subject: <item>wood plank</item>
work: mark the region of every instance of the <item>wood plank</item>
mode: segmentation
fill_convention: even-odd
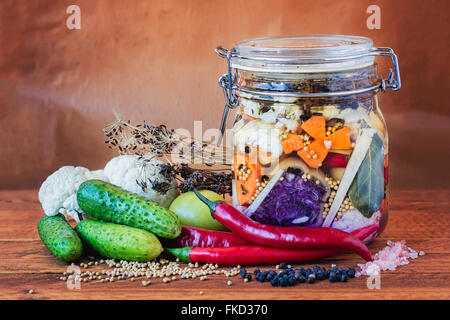
[[[28,209],[37,210],[41,210],[41,206],[38,197],[38,190],[0,190],[0,210],[6,210],[10,211],[21,210],[30,210]]]
[[[58,279],[69,265],[54,258],[39,239],[35,226],[43,213],[37,198],[37,190],[22,190],[16,191],[2,190],[0,194],[0,291],[0,299],[169,299],[362,299],[450,299],[450,249],[448,245],[450,238],[450,190],[420,191],[392,191],[388,226],[382,235],[369,244],[371,251],[376,252],[385,246],[388,239],[396,241],[406,239],[407,245],[416,250],[423,250],[427,254],[392,272],[382,272],[381,290],[368,290],[366,284],[366,277],[351,280],[347,283],[317,282],[313,285],[303,284],[288,288],[273,288],[267,283],[252,281],[245,284],[239,276],[232,278],[233,286],[226,286],[227,278],[221,275],[213,275],[207,281],[189,280],[179,280],[166,284],[155,278],[149,287],[143,287],[138,279],[134,282],[127,280],[104,283],[95,281],[81,284],[81,290],[68,290],[65,282]],[[296,266],[309,266],[317,264],[329,267],[331,263],[344,267],[353,266],[362,261],[352,253],[344,253],[334,257],[315,262],[301,264]],[[87,269],[93,271],[101,271],[105,266],[98,266]],[[36,294],[25,293],[32,288]]]
[[[69,290],[65,281],[58,280],[52,275],[39,273],[6,275],[0,273],[0,282],[2,286],[0,293],[0,299],[126,299],[177,300],[186,299],[190,300],[203,299],[265,299],[269,300],[288,299],[341,299],[345,300],[376,299],[450,299],[450,293],[447,282],[443,282],[443,276],[448,278],[449,274],[426,274],[426,279],[397,272],[386,272],[382,274],[380,289],[368,289],[365,277],[352,279],[346,283],[331,283],[327,281],[317,282],[311,285],[306,283],[287,288],[277,287],[271,287],[270,284],[253,281],[246,283],[236,277],[232,279],[233,283],[230,287],[226,285],[226,280],[217,276],[205,281],[191,280],[185,280],[168,283],[154,281],[151,285],[144,287],[137,281],[126,280],[109,283],[81,283],[80,288]],[[34,290],[35,294],[25,293],[30,289]]]
[[[443,238],[450,238],[450,230],[445,228],[436,228],[436,226],[446,225],[450,225],[450,212],[444,213],[438,208],[435,210],[426,210],[422,211],[418,210],[391,209],[389,215],[389,220],[385,233],[398,238],[403,236],[406,239],[412,238],[421,239],[427,239],[432,236],[437,236]],[[0,218],[2,222],[0,225],[0,241],[29,241],[38,240],[37,225],[39,219],[43,216],[43,212],[32,210],[17,210],[12,212],[4,210],[0,210]]]
[[[2,222],[0,225],[0,241],[31,241],[40,239],[37,230],[37,226],[39,219],[45,214],[39,210],[13,210],[15,211],[0,210],[0,218]]]
[[[450,225],[450,192],[444,191],[436,191],[430,192],[438,199],[445,199],[448,201],[431,201],[429,196],[421,195],[414,196],[408,191],[394,191],[390,203],[389,220],[387,228],[388,232],[397,237],[403,233],[405,238],[418,237],[427,238],[434,235],[438,232],[440,237],[450,238],[450,229],[446,228],[435,228],[435,226],[443,225]],[[37,199],[37,192],[30,190],[26,193],[19,191],[18,200],[13,200],[11,192],[2,190],[0,193],[0,218],[2,222],[0,225],[0,241],[5,240],[35,240],[39,239],[36,228],[38,221],[44,214]],[[31,197],[30,194],[36,194]]]
[[[60,261],[51,254],[40,240],[23,243],[19,241],[0,242],[0,274],[5,273],[35,273],[39,272],[48,273],[63,273],[69,264]],[[450,249],[447,243],[437,239],[430,239],[426,240],[408,240],[406,245],[418,251],[423,249],[427,254],[412,262],[416,269],[420,269],[423,272],[450,272],[447,265],[450,265]],[[364,262],[358,256],[350,252],[346,252],[335,256],[318,261],[325,265],[333,263],[338,264],[342,267],[355,265]],[[386,243],[386,238],[382,237],[373,241],[368,246],[373,254],[385,247]],[[309,266],[314,263],[314,261],[298,265]],[[102,268],[95,268],[92,267],[88,269],[98,271]],[[390,238],[394,241],[398,241],[403,239]],[[90,261],[83,258],[80,262],[86,262]],[[432,265],[429,261],[433,261]]]

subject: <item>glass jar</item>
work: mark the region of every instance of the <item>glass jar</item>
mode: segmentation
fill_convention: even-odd
[[[333,35],[274,37],[258,38],[241,41],[231,51],[218,46],[216,52],[227,60],[229,71],[220,78],[219,84],[223,87],[226,103],[220,128],[223,134],[230,109],[236,109],[232,130],[233,166],[233,201],[245,214],[262,223],[280,226],[316,227],[320,226],[338,228],[349,232],[373,224],[380,224],[378,235],[386,225],[388,213],[388,135],[385,122],[378,105],[377,93],[386,89],[398,90],[401,86],[397,57],[390,48],[373,48],[372,40],[364,37]],[[391,57],[394,69],[386,80],[379,76],[375,59],[378,55]]]

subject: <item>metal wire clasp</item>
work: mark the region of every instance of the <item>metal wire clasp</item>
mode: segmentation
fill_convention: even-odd
[[[401,80],[399,67],[398,58],[396,54],[394,53],[393,49],[386,47],[375,47],[370,51],[369,55],[378,56],[387,56],[391,57],[392,62],[394,70],[390,67],[388,78],[386,79],[381,79],[381,84],[380,88],[381,88],[383,92],[388,88],[392,89],[394,91],[398,91],[401,87]]]
[[[227,73],[223,74],[219,79],[219,85],[222,87],[226,103],[224,109],[222,116],[220,127],[220,135],[218,140],[217,145],[220,146],[225,132],[227,120],[229,115],[230,109],[236,108],[238,104],[238,99],[234,89],[233,84],[236,78],[236,75],[232,73],[231,61],[232,57],[234,57],[236,53],[234,49],[228,50],[220,46],[215,49],[216,54],[223,58],[227,58]]]

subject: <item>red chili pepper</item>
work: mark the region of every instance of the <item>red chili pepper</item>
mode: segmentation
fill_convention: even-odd
[[[183,225],[180,235],[175,239],[164,240],[164,245],[171,247],[226,247],[248,245],[250,244],[235,234],[230,232],[216,231],[192,227],[184,226]]]
[[[166,248],[167,251],[184,262],[216,263],[222,265],[248,265],[275,264],[283,262],[298,262],[315,260],[332,256],[343,251],[342,249],[325,249],[307,250],[281,249],[246,245],[246,246],[211,248],[186,247],[182,248]],[[378,225],[373,225],[353,231],[352,234],[362,241],[372,236],[378,229]]]
[[[325,168],[344,168],[348,165],[347,156],[342,154],[336,153],[328,153],[327,157],[326,157],[322,163],[322,167]]]
[[[263,224],[255,221],[246,216],[232,206],[222,201],[213,202],[209,200],[194,189],[195,194],[211,209],[212,216],[233,232],[245,240],[253,244],[263,246],[275,248],[298,249],[326,249],[333,248],[348,249],[354,251],[367,261],[373,261],[370,252],[363,242],[353,235],[338,229],[326,227],[280,227]]]

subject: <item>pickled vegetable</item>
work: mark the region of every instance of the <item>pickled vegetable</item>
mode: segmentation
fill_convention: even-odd
[[[306,227],[317,226],[349,229],[378,224],[382,231],[387,221],[388,136],[384,120],[378,106],[377,92],[382,78],[378,73],[372,52],[373,44],[369,38],[340,36],[308,36],[252,39],[239,42],[236,46],[237,58],[231,59],[237,97],[237,111],[233,128],[233,170],[235,174],[233,184],[233,203],[240,206],[245,215],[265,224]]]
[[[357,109],[323,108],[323,114],[318,109],[313,115],[297,114],[294,118],[290,113],[280,114],[274,122],[272,117],[243,116],[247,124],[235,128],[239,137],[234,147],[233,169],[235,173],[234,196],[238,205],[247,207],[244,211],[246,215],[257,221],[268,224],[283,226],[326,226],[333,226],[333,222],[345,218],[343,223],[337,223],[335,227],[349,226],[356,227],[378,222],[386,209],[384,190],[387,156],[381,134],[376,135],[374,145],[366,148],[368,155],[354,155],[360,160],[355,168],[355,160],[350,164],[357,138],[363,131],[371,134],[379,130],[368,127],[366,120],[370,118],[364,108],[358,107]],[[262,109],[256,113],[265,114]],[[280,155],[279,144],[283,148]],[[269,130],[269,126],[273,126],[273,131]],[[278,141],[271,143],[276,137]],[[264,145],[264,151],[259,148]]]
[[[242,206],[243,205],[248,203],[255,194],[258,187],[257,184],[260,178],[260,168],[258,163],[251,163],[249,155],[241,155],[235,154],[233,167],[236,180],[236,192],[238,204]]]

